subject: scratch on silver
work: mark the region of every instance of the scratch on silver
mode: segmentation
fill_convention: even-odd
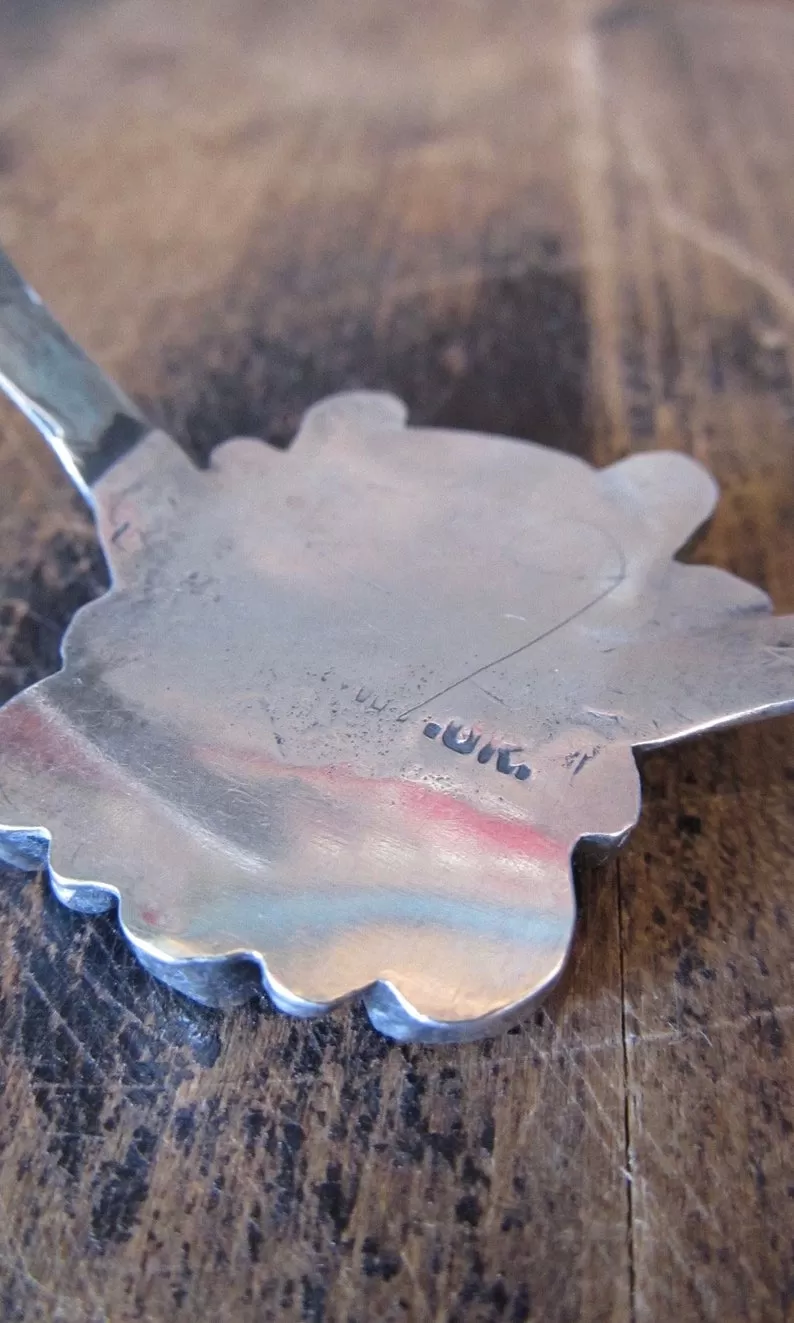
[[[715,507],[716,484],[694,460],[672,453],[639,454],[599,471],[570,455],[500,437],[409,427],[402,404],[387,394],[354,393],[326,399],[308,412],[288,453],[243,438],[224,443],[202,473],[74,347],[5,258],[0,258],[0,384],[39,426],[93,506],[112,577],[111,591],[77,613],[66,635],[61,672],[15,697],[0,713],[0,854],[15,865],[48,865],[55,893],[75,910],[98,911],[118,903],[121,926],[141,960],[154,973],[200,1001],[233,1004],[264,986],[282,1011],[313,1016],[356,994],[379,1030],[398,1039],[460,1040],[494,1032],[544,996],[563,970],[576,918],[570,859],[577,842],[620,845],[638,819],[641,792],[633,751],[794,707],[793,618],[775,618],[766,594],[716,568],[684,566],[672,558]]]

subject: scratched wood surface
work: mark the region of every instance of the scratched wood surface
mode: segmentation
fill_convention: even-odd
[[[439,0],[431,6],[242,0],[6,0],[0,11],[0,239],[79,339],[198,455],[233,432],[287,442],[304,407],[325,392],[358,383],[397,390],[418,420],[526,436],[606,462],[631,450],[677,447],[704,459],[723,485],[723,504],[695,555],[766,586],[782,610],[794,610],[794,91],[794,7],[786,3],[588,3]],[[499,1040],[444,1050],[390,1046],[355,1009],[312,1024],[286,1021],[261,1002],[227,1016],[197,1007],[155,984],[135,966],[110,919],[80,919],[57,906],[40,879],[5,870],[0,889],[0,1290],[3,1318],[81,1323],[126,1319],[558,1321],[773,1320],[794,1317],[794,904],[794,724],[778,720],[648,758],[642,822],[617,863],[579,878],[580,923],[570,971],[544,1010]],[[6,409],[0,416],[0,688],[4,697],[54,667],[64,623],[105,582],[89,521],[38,440]]]

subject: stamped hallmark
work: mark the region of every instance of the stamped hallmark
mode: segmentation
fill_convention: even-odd
[[[457,753],[466,755],[474,753],[479,746],[477,761],[484,765],[496,758],[496,771],[512,776],[521,781],[527,781],[531,775],[531,768],[525,763],[513,764],[512,755],[522,751],[522,746],[494,743],[490,738],[480,745],[483,735],[473,727],[465,730],[462,723],[452,720],[443,727],[438,723],[430,721],[426,724],[423,731],[424,735],[431,739],[437,739],[440,734],[444,746]]]

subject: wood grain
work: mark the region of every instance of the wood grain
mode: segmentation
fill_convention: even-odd
[[[606,462],[631,450],[672,446],[704,459],[723,485],[723,503],[695,558],[729,568],[768,588],[780,610],[794,610],[794,207],[794,8],[785,3],[615,3],[440,0],[430,7],[243,0],[119,0],[95,4],[13,0],[0,9],[0,239],[77,337],[199,457],[233,432],[286,444],[303,409],[324,392],[356,384],[396,389],[418,420],[527,436]],[[152,982],[130,957],[111,920],[77,918],[55,904],[40,879],[4,871],[0,896],[0,1289],[4,1318],[82,1323],[139,1319],[572,1321],[771,1320],[794,1318],[792,730],[781,720],[695,743],[646,760],[644,818],[617,863],[579,877],[580,922],[570,973],[542,1012],[499,1040],[455,1049],[403,1049],[380,1040],[357,1009],[308,1025],[277,1017],[263,1001],[226,1016],[196,1007]],[[0,684],[4,697],[53,667],[68,616],[106,581],[88,518],[36,438],[5,409],[0,417]]]

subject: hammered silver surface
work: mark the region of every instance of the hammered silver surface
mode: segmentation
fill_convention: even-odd
[[[397,1038],[465,1038],[494,1031],[549,990],[563,968],[576,918],[570,855],[581,838],[618,845],[638,819],[640,791],[633,750],[794,707],[793,618],[774,618],[767,595],[722,571],[676,563],[674,553],[712,513],[716,485],[694,460],[664,451],[635,456],[601,471],[571,456],[518,440],[406,426],[404,406],[388,395],[358,393],[331,398],[312,409],[286,453],[246,438],[226,442],[200,473],[164,434],[152,433],[99,480],[92,491],[114,587],[76,616],[66,636],[63,670],[12,700],[0,714],[0,852],[16,862],[48,860],[56,893],[75,909],[98,910],[118,900],[122,925],[144,964],[191,995],[213,1002],[239,1000],[262,982],[280,1009],[305,1016],[361,993],[375,1026]]]

